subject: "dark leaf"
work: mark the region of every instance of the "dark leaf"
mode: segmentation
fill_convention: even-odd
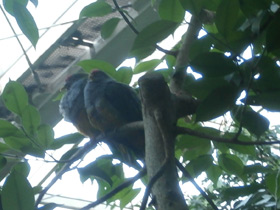
[[[212,182],[216,185],[220,176],[222,175],[222,171],[219,166],[212,164],[211,164],[209,168],[206,170],[207,176]]]
[[[210,155],[204,155],[197,157],[198,158],[192,160],[187,164],[186,168],[189,173],[191,173],[191,175],[195,177],[199,176],[202,172],[206,171],[209,167],[213,165],[213,157]]]
[[[231,113],[232,116],[234,120],[235,120],[239,123],[242,122],[242,126],[248,130],[250,132],[258,136],[262,135],[264,132],[268,130],[269,126],[270,123],[268,119],[262,115],[256,112],[249,108],[247,108],[243,111],[241,110],[245,108],[242,106],[238,106],[238,107],[234,109]]]
[[[241,160],[241,159],[234,155],[228,154],[221,154],[220,156],[219,154],[218,160],[219,166],[225,171],[231,174],[234,174],[240,177],[241,176],[242,176],[244,170],[244,166]]]
[[[190,13],[194,15],[198,15],[200,13],[202,6],[203,0],[180,0],[181,4],[185,10],[189,11]]]
[[[231,110],[231,109],[234,105],[238,95],[238,90],[236,87],[229,85],[214,89],[199,105],[196,111],[196,121],[206,121],[220,116]]]
[[[234,72],[238,71],[238,67],[234,64],[232,60],[228,58],[221,53],[210,52],[208,53],[203,53],[197,56],[192,60],[190,64],[194,71],[195,71],[201,74],[206,77],[215,77],[224,76]]]
[[[139,54],[137,53],[145,51],[148,49],[152,49],[147,51],[149,52],[153,49],[154,49],[155,44],[161,41],[169,35],[176,29],[177,25],[177,23],[170,21],[163,20],[159,20],[149,25],[142,30],[137,36],[134,42],[131,52],[132,55]]]
[[[238,18],[239,12],[239,1],[237,0],[222,0],[217,10],[215,22],[218,30],[226,39],[230,37],[235,30],[237,25]]]
[[[266,46],[268,51],[271,52],[280,49],[280,40],[279,42],[280,32],[279,30],[280,26],[280,20],[279,22],[280,16],[280,12],[278,11],[273,19],[270,24],[267,30],[266,37]]]
[[[120,20],[119,18],[113,18],[105,22],[102,26],[101,31],[101,35],[103,39],[107,39],[108,38],[112,35],[116,28]]]
[[[265,179],[266,186],[269,191],[275,198],[276,199],[280,197],[280,186],[279,188],[280,179],[279,172],[274,172],[276,173],[271,173],[266,176]]]
[[[166,20],[177,22],[179,23],[182,22],[183,19],[185,14],[185,10],[182,7],[179,0],[171,0],[173,1],[167,0],[162,0],[160,3],[158,11],[161,18],[161,19]]]

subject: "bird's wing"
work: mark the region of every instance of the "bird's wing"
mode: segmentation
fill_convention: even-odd
[[[106,86],[105,95],[106,100],[110,101],[110,102],[112,106],[118,113],[123,119],[126,123],[131,122],[137,121],[141,121],[142,119],[141,104],[139,99],[136,93],[130,86],[120,83],[114,81],[110,81]]]

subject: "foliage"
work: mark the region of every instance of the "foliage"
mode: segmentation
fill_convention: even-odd
[[[102,69],[119,81],[129,84],[133,75],[150,71],[157,71],[163,74],[169,83],[173,73],[177,68],[175,55],[166,55],[159,59],[146,58],[155,51],[159,43],[174,32],[181,25],[187,27],[188,23],[184,19],[185,10],[198,18],[203,10],[215,14],[214,20],[203,22],[201,30],[206,34],[191,43],[187,64],[182,69],[189,69],[202,76],[198,79],[185,79],[182,87],[200,102],[190,121],[183,118],[179,119],[177,125],[213,137],[208,139],[190,134],[178,135],[176,145],[176,157],[182,161],[191,175],[195,177],[202,175],[206,181],[204,185],[208,195],[218,207],[229,209],[276,209],[280,207],[279,145],[262,145],[258,143],[276,141],[279,134],[279,127],[270,125],[269,120],[262,113],[263,109],[274,113],[280,111],[280,64],[279,57],[280,49],[279,32],[280,16],[279,1],[265,0],[254,1],[238,0],[164,0],[160,1],[152,1],[159,14],[159,20],[149,25],[138,33],[129,55],[136,58],[137,63],[134,69],[126,68],[115,69],[112,65],[100,60],[86,60],[78,63],[86,71],[96,68]],[[27,154],[43,158],[46,150],[59,148],[68,143],[72,144],[80,141],[82,137],[76,134],[54,139],[52,127],[40,123],[40,115],[35,107],[28,103],[28,97],[22,85],[12,81],[5,87],[2,97],[7,108],[18,116],[18,125],[3,119],[0,120],[0,136],[4,141],[0,146],[0,152],[14,151],[22,157]],[[30,185],[26,175],[16,169],[23,163],[18,163],[12,169],[1,190],[2,209],[7,210],[30,209],[34,208],[34,196],[36,192]],[[112,164],[113,156],[102,156],[92,163],[79,170],[82,182],[88,179],[96,180],[99,186],[98,199],[126,180],[121,164]],[[28,1],[16,0],[3,0],[5,10],[15,17],[23,32],[35,47],[38,39],[38,31],[34,20],[26,8]],[[105,1],[99,0],[83,8],[79,17],[92,17],[105,16],[113,12],[112,6]],[[106,200],[108,204],[120,199],[120,207],[123,208],[139,193],[139,189],[129,187]],[[197,196],[188,195],[189,209],[210,209],[209,205],[201,195]],[[101,35],[105,40],[110,37],[121,19],[111,18],[102,26]],[[174,50],[181,49],[185,36],[183,36],[181,41],[174,44]],[[6,156],[1,156],[0,167],[4,167],[7,162]],[[75,150],[63,155],[64,159],[70,159]],[[169,66],[165,69],[157,69],[158,64],[165,63]],[[184,183],[190,180],[180,175],[179,179]],[[251,59],[245,59],[244,50],[251,55]],[[222,138],[229,141],[216,141]]]

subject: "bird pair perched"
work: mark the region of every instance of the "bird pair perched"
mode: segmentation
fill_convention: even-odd
[[[132,88],[125,84],[117,82],[104,72],[99,70],[93,70],[89,75],[85,73],[80,73],[74,74],[67,78],[64,88],[67,91],[60,102],[59,109],[65,120],[71,122],[78,130],[80,132],[95,142],[97,136],[101,134],[105,135],[109,132],[117,131],[117,129],[126,124],[137,121],[142,121],[141,103],[138,97]],[[143,138],[141,138],[140,142],[131,142],[126,145],[132,150],[136,150],[138,146],[143,148],[144,142]],[[114,142],[110,142],[115,145],[119,143]],[[136,139],[131,139],[132,141]]]

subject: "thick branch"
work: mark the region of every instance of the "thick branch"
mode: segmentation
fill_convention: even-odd
[[[164,170],[162,175],[154,184],[152,188],[153,197],[156,199],[156,206],[158,210],[188,209],[181,191],[178,184],[176,167],[174,157],[174,146],[175,138],[174,127],[176,119],[174,105],[171,100],[171,95],[168,87],[163,78],[160,74],[154,72],[146,75],[139,79],[139,83],[142,102],[145,137],[145,160],[147,169],[147,173],[150,180],[156,175],[164,163],[166,162],[168,170]]]
[[[280,142],[279,140],[273,141],[258,141],[244,142],[234,138],[230,139],[217,136],[213,136],[208,134],[192,130],[192,129],[180,127],[176,127],[176,131],[177,135],[182,134],[187,134],[192,136],[196,136],[201,138],[206,139],[217,142],[235,144],[247,146],[254,145],[265,145],[280,144]]]

